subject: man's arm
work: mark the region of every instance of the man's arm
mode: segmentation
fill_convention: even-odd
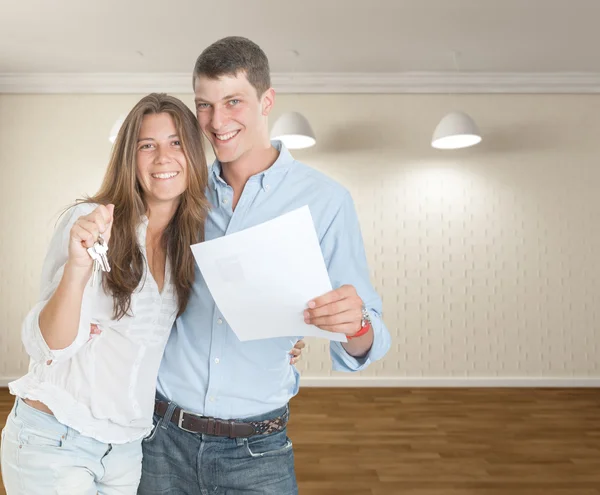
[[[305,315],[305,321],[325,330],[343,333],[350,337],[347,343],[331,342],[331,353],[334,369],[341,371],[357,371],[363,369],[373,362],[382,358],[390,348],[391,342],[390,335],[382,319],[382,301],[371,284],[361,231],[353,201],[349,194],[346,194],[321,240],[321,246],[329,274],[334,290],[309,302]],[[361,329],[363,304],[368,312],[372,327],[362,336],[350,338]]]

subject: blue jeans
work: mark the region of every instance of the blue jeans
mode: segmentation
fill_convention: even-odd
[[[151,434],[142,442],[143,452],[142,475],[138,495],[195,495],[199,494],[230,495],[254,494],[269,495],[296,495],[298,491],[295,475],[292,444],[284,430],[269,435],[257,435],[247,438],[230,438],[191,433],[179,428],[169,420],[177,404],[171,403],[164,417],[154,416],[155,427]],[[263,415],[244,419],[258,421],[277,417],[285,413],[285,407]]]
[[[139,441],[123,444],[106,444],[85,436],[62,424],[54,416],[33,408],[17,397],[2,434],[0,467],[7,495],[48,495],[52,494],[103,495],[136,495],[141,472],[142,449]]]

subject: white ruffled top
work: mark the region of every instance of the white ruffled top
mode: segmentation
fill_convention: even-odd
[[[40,313],[56,289],[61,278],[68,255],[69,232],[76,219],[91,212],[97,205],[81,203],[65,214],[54,234],[43,266],[39,301],[25,318],[22,329],[22,338],[30,359],[29,373],[8,385],[11,393],[20,397],[41,401],[46,404],[60,422],[85,435],[105,443],[125,443],[143,438],[151,432],[156,380],[162,355],[177,312],[177,300],[168,260],[165,272],[165,280],[161,293],[146,263],[144,276],[131,298],[131,315],[118,320],[113,319],[113,299],[103,291],[100,281],[92,288],[90,284],[85,288],[77,337],[69,347],[61,350],[50,350],[41,333],[38,322]],[[145,241],[148,220],[143,216],[138,228],[138,242],[146,259]]]

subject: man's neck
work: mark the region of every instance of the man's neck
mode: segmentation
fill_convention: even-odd
[[[249,178],[271,167],[277,159],[279,155],[279,151],[269,144],[268,147],[252,150],[248,152],[235,161],[221,164],[221,173],[223,180],[234,190],[233,207],[234,209],[238,201]]]

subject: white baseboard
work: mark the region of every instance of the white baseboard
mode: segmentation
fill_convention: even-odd
[[[471,387],[514,387],[533,388],[540,387],[577,388],[581,387],[592,388],[600,388],[600,377],[476,377],[370,377],[351,376],[347,377],[301,377],[301,387],[320,387],[324,388],[341,387],[395,387],[399,388],[444,387],[464,388]],[[8,383],[16,379],[9,377],[0,377],[0,388],[7,387]]]
[[[567,388],[588,387],[595,388],[600,387],[600,377],[370,377],[351,376],[347,377],[301,377],[300,385],[306,387],[395,387],[399,388],[408,387],[416,388],[423,387],[453,387],[457,388],[478,387],[527,387],[531,388],[542,387],[562,387]]]

